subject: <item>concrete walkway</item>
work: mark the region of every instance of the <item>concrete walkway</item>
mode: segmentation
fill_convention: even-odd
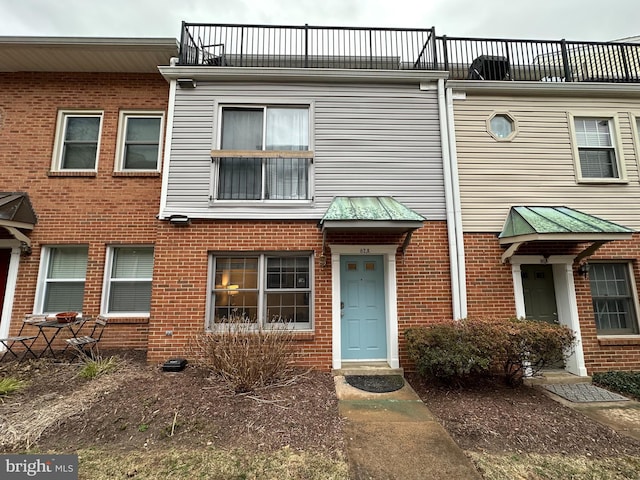
[[[407,382],[402,389],[395,392],[378,394],[361,391],[347,384],[343,376],[334,376],[340,413],[346,420],[345,433],[351,478],[355,480],[427,480],[432,479],[463,480],[481,480],[480,476],[468,459],[446,431],[436,420]]]

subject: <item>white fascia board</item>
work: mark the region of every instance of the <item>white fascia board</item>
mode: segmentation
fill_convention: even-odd
[[[275,81],[320,82],[332,82],[339,81],[357,83],[420,83],[436,81],[441,78],[448,78],[448,71],[402,70],[375,70],[353,69],[285,68],[265,67],[218,67],[196,66],[161,66],[158,71],[168,80],[176,80],[180,78],[191,78],[203,81],[226,81],[259,80],[264,82]]]

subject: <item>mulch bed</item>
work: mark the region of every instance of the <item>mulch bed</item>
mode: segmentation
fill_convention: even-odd
[[[497,382],[486,382],[462,389],[432,385],[413,375],[409,381],[421,398],[452,436],[458,445],[465,450],[494,453],[527,453],[580,455],[597,458],[626,455],[640,456],[640,441],[624,436],[549,398],[537,387],[526,387],[512,388]]]

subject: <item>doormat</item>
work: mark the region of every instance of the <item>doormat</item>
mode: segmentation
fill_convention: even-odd
[[[541,386],[547,390],[572,402],[578,403],[597,402],[624,401],[630,400],[625,397],[596,386],[582,383],[583,384],[546,384]]]
[[[399,375],[347,375],[345,378],[346,382],[350,385],[361,390],[374,393],[386,393],[396,391],[400,389],[404,386],[404,378]]]

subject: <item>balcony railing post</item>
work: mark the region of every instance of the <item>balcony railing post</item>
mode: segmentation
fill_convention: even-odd
[[[628,62],[627,60],[626,51],[627,49],[625,45],[623,45],[619,47],[619,48],[621,52],[621,56],[624,70],[625,74],[625,81],[630,81],[631,79]]]
[[[448,52],[447,39],[446,35],[442,35],[442,51],[444,66],[444,70],[449,71]],[[438,66],[436,62],[433,69],[438,69]]]
[[[181,64],[185,64],[186,62],[184,57],[186,53],[185,41],[186,33],[186,22],[182,20],[182,25],[180,42],[179,63]]]
[[[305,68],[308,68],[308,49],[309,43],[308,41],[309,27],[307,23],[305,23],[305,29],[304,27],[305,35],[304,45],[305,53],[305,57],[304,64]]]
[[[566,39],[562,39],[560,43],[561,43],[561,50],[563,65],[565,80],[565,82],[572,82],[572,74],[571,67],[569,62]]]
[[[437,50],[436,35],[435,26],[431,26],[431,37],[433,60],[433,69],[436,70],[438,69],[438,61]],[[425,65],[427,64],[425,61]]]

